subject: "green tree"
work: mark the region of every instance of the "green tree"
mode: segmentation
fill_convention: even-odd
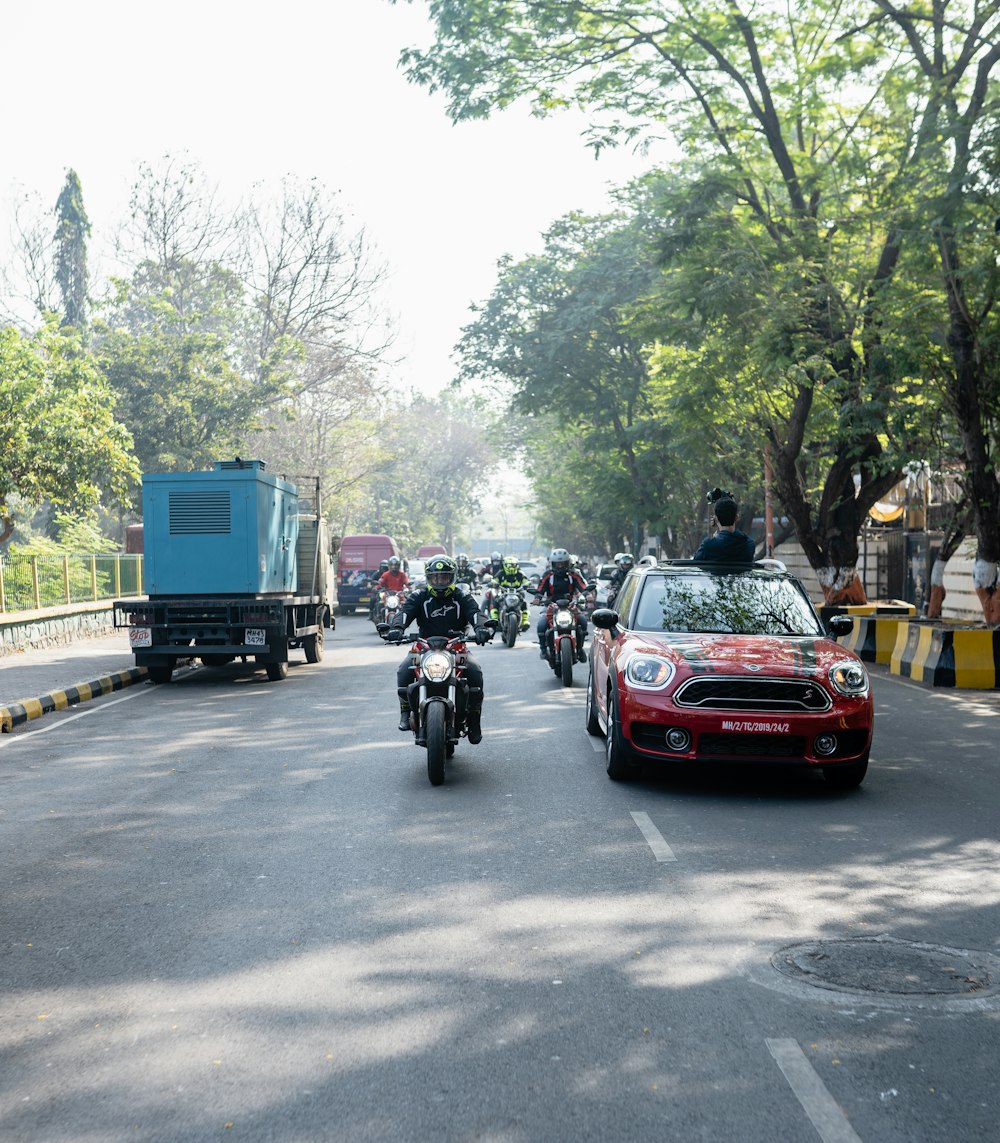
[[[62,300],[62,324],[82,329],[86,326],[88,293],[87,242],[91,232],[91,226],[85,210],[81,184],[76,172],[72,170],[67,171],[66,181],[56,203],[57,223],[54,236],[55,256],[54,272]]]
[[[114,418],[114,397],[93,356],[82,346],[78,332],[70,329],[58,330],[50,325],[28,338],[11,327],[0,329],[0,450],[4,459],[0,471],[0,543],[8,539],[14,528],[14,500],[30,507],[48,501],[59,508],[82,512],[96,505],[105,491],[124,499],[138,474],[128,431]]]
[[[1000,105],[993,74],[1000,60],[1000,4],[997,0],[898,7],[887,0],[873,0],[876,14],[864,28],[880,40],[889,26],[898,32],[909,54],[923,102],[927,144],[915,172],[920,192],[914,219],[936,248],[947,313],[947,344],[951,358],[945,387],[962,443],[966,470],[964,479],[977,540],[974,583],[988,624],[1000,626],[1000,491],[996,463],[1000,378],[998,371],[997,262],[1000,251],[994,224],[999,209],[993,183],[997,173],[996,123]]]
[[[577,550],[608,551],[630,544],[639,525],[660,536],[670,555],[688,554],[703,514],[704,491],[721,478],[730,458],[743,455],[723,410],[713,419],[710,406],[692,404],[687,418],[676,416],[684,401],[684,389],[676,382],[686,358],[682,348],[654,356],[659,376],[650,373],[651,326],[663,327],[659,315],[654,319],[649,301],[662,277],[655,258],[659,220],[649,211],[650,196],[638,190],[616,214],[594,218],[572,214],[554,224],[544,237],[544,252],[517,263],[507,258],[500,264],[498,285],[460,341],[463,380],[501,380],[519,414],[539,418],[527,434],[528,464],[545,534],[567,536]]]
[[[384,423],[380,434],[387,458],[379,473],[369,480],[370,498],[368,511],[359,519],[373,530],[389,532],[405,549],[427,542],[440,542],[452,553],[457,539],[480,508],[478,497],[488,486],[488,481],[499,462],[480,408],[473,402],[448,393],[435,398],[418,397],[406,407],[393,410]]]
[[[856,572],[859,527],[869,508],[898,478],[915,442],[910,431],[889,435],[885,418],[901,387],[912,383],[882,349],[883,299],[896,271],[905,234],[901,218],[911,169],[928,155],[938,125],[924,101],[913,106],[913,75],[899,65],[899,49],[845,33],[869,8],[861,4],[742,7],[733,0],[720,5],[701,0],[680,7],[655,0],[620,0],[601,6],[562,0],[517,0],[501,5],[435,0],[429,6],[439,34],[432,48],[403,54],[413,79],[448,93],[453,118],[482,117],[523,97],[541,114],[575,102],[592,114],[594,145],[636,140],[668,129],[699,162],[704,205],[700,217],[711,226],[715,259],[701,258],[706,274],[698,312],[713,302],[718,345],[738,350],[747,363],[742,377],[771,394],[766,429],[777,488],[830,601],[865,598]],[[802,463],[816,437],[828,454],[818,483],[811,482],[818,463]],[[688,257],[683,265],[690,275],[698,260]]]

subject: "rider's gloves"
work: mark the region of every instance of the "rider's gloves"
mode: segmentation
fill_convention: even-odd
[[[386,636],[386,641],[388,642],[397,644],[401,642],[403,638],[403,629],[396,627],[391,627]]]
[[[478,645],[484,645],[490,641],[491,633],[484,627],[480,626],[475,628],[475,640]]]

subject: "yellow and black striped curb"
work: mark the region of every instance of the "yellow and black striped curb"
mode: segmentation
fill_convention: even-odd
[[[896,644],[899,626],[908,622],[905,617],[899,617],[870,615],[855,617],[854,627],[850,634],[840,640],[842,645],[852,650],[865,661],[889,664]]]
[[[977,689],[997,689],[1000,678],[1000,630],[978,628],[974,629],[953,628],[916,623],[900,623],[890,662],[890,672],[929,686]]]
[[[104,676],[94,681],[77,684],[64,690],[58,690],[37,698],[25,699],[6,707],[0,707],[0,731],[9,732],[16,726],[50,713],[129,686],[148,677],[148,669],[144,667],[134,667]]]

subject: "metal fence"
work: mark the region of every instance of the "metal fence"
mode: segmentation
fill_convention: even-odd
[[[142,595],[142,556],[113,554],[29,555],[0,554],[0,613]]]

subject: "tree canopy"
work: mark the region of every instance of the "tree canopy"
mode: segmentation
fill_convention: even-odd
[[[918,392],[928,368],[902,349],[911,284],[898,285],[900,267],[925,248],[934,231],[932,204],[945,201],[956,176],[963,195],[996,57],[997,4],[943,3],[924,9],[897,9],[886,0],[833,5],[816,0],[796,6],[697,1],[680,6],[653,0],[616,0],[600,5],[567,0],[516,0],[500,5],[430,0],[438,38],[428,49],[403,53],[411,78],[446,93],[453,119],[481,117],[523,98],[543,115],[575,103],[592,118],[591,142],[597,147],[670,134],[690,157],[664,201],[663,343],[680,309],[701,324],[700,343],[751,396],[772,460],[778,492],[830,598],[863,598],[855,573],[860,525],[872,503],[897,481],[907,460],[924,447],[921,435],[927,423]],[[953,324],[948,343],[954,354],[960,344]],[[968,388],[955,403],[975,404]]]
[[[4,459],[0,471],[0,543],[13,532],[17,504],[32,507],[49,500],[53,505],[86,512],[96,505],[105,491],[123,498],[139,475],[128,432],[114,418],[114,399],[111,387],[73,329],[58,330],[51,324],[27,338],[10,326],[0,329],[0,450]]]

